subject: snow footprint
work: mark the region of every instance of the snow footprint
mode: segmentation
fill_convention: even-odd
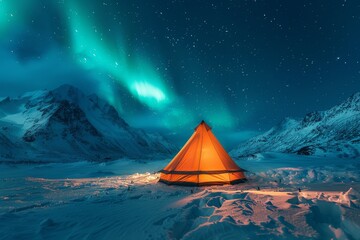
[[[211,199],[207,202],[207,206],[211,207],[213,206],[217,208],[220,208],[225,200],[223,197],[217,196],[218,197],[209,198]]]
[[[266,209],[270,211],[274,211],[278,208],[277,207],[273,205],[274,204],[270,201],[267,201],[266,203],[265,201]]]

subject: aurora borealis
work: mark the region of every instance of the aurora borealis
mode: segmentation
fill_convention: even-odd
[[[320,110],[333,106],[360,89],[360,50],[358,46],[360,39],[360,4],[355,1],[235,1],[114,1],[56,0],[52,1],[38,0],[0,0],[0,96],[20,94],[25,91],[56,87],[63,83],[70,83],[89,93],[94,92],[105,98],[118,109],[122,117],[133,126],[157,130],[182,141],[202,118],[208,121],[220,138],[228,141],[224,146],[234,146],[241,140],[259,132],[265,131],[285,117],[299,117],[310,111]]]
[[[78,61],[86,68],[94,69],[98,69],[109,74],[117,81],[125,87],[134,96],[142,103],[151,108],[158,109],[170,102],[170,92],[164,84],[160,76],[155,72],[154,67],[150,66],[149,62],[145,61],[139,56],[131,57],[131,53],[126,47],[121,38],[121,31],[113,35],[107,36],[102,32],[106,26],[101,26],[99,31],[97,28],[97,23],[82,10],[83,8],[81,4],[69,4],[68,11],[69,11],[68,20],[71,31],[70,42],[73,53]],[[110,27],[104,31],[111,32],[111,27]]]

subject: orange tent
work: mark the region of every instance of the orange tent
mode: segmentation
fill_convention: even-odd
[[[161,172],[159,181],[169,184],[186,185],[196,185],[229,184],[233,184],[246,181],[244,170],[237,166],[236,164],[227,153],[213,134],[210,127],[203,121],[195,128],[195,131],[185,145],[173,159]]]

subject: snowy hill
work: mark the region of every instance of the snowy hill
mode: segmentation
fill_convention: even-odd
[[[309,113],[303,119],[297,120],[288,118],[262,135],[253,138],[239,146],[230,153],[233,157],[245,156],[249,156],[265,152],[276,152],[295,153],[303,155],[320,155],[324,156],[331,155],[335,155],[339,157],[358,157],[360,154],[360,93],[356,93],[340,104],[326,111]]]
[[[159,155],[166,155],[173,152],[175,148],[159,135],[153,134],[148,134],[141,130],[130,127],[118,114],[115,108],[95,95],[87,96],[78,89],[69,85],[64,85],[51,91],[39,91],[28,93],[14,99],[6,98],[0,101],[0,161],[71,161],[88,159],[97,161],[114,159],[122,157],[138,158]]]

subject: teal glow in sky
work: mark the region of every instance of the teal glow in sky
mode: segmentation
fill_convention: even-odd
[[[9,1],[1,0],[0,3],[0,34],[6,34],[6,32],[10,27],[11,29],[11,25],[16,26],[16,23],[22,18],[25,13],[24,8],[25,8],[27,4],[26,3],[22,6],[18,3],[13,2],[15,1]]]
[[[232,142],[266,130],[286,117],[299,117],[311,111],[326,109],[340,102],[356,91],[360,91],[360,3],[356,1],[287,1],[283,0],[269,1],[222,1],[212,0],[206,1],[116,0],[91,1],[87,0],[0,0],[0,85],[0,97],[6,95],[16,95],[41,88],[54,88],[64,83],[75,85],[89,94],[94,92],[107,100],[119,110],[121,116],[131,125],[149,130],[158,130],[174,136],[185,134],[203,119],[213,127],[216,134],[228,135]]]
[[[129,93],[141,103],[152,111],[158,111],[154,114],[161,116],[156,122],[160,125],[168,127],[181,126],[188,124],[193,124],[199,119],[210,119],[211,123],[217,126],[228,128],[234,126],[236,121],[232,115],[225,101],[221,100],[216,94],[212,97],[217,110],[214,114],[212,104],[204,101],[195,103],[195,109],[187,106],[180,107],[184,101],[180,95],[171,85],[173,80],[170,75],[164,75],[159,65],[158,61],[152,61],[151,57],[146,56],[146,51],[139,51],[132,43],[128,44],[130,39],[124,39],[129,35],[128,31],[128,27],[120,25],[117,21],[121,21],[121,17],[111,19],[111,12],[105,15],[98,16],[92,9],[96,8],[98,4],[81,3],[77,3],[69,1],[65,5],[65,10],[64,15],[66,16],[70,33],[70,50],[80,64],[87,69],[103,72],[123,87],[127,89]],[[117,98],[113,96],[114,92],[107,91],[104,96],[123,113],[127,114],[121,103],[116,101]],[[100,89],[108,89],[105,85],[109,85],[108,80],[101,78]],[[150,123],[146,120],[145,121],[138,120],[139,126]],[[104,25],[104,17],[107,24]]]
[[[71,44],[70,48],[77,60],[83,67],[103,71],[111,75],[118,83],[127,88],[129,92],[141,102],[151,108],[160,109],[170,103],[171,103],[173,94],[168,90],[162,78],[155,71],[151,63],[141,58],[141,56],[135,56],[131,54],[122,39],[123,33],[119,28],[115,31],[111,33],[111,28],[104,30],[101,23],[97,23],[91,15],[86,14],[86,9],[80,4],[74,4],[70,2],[66,5],[66,13],[68,21],[71,38]],[[102,78],[98,81],[104,81],[102,84],[107,84]],[[112,96],[108,96],[109,99],[113,99]],[[105,37],[103,31],[107,32]]]

